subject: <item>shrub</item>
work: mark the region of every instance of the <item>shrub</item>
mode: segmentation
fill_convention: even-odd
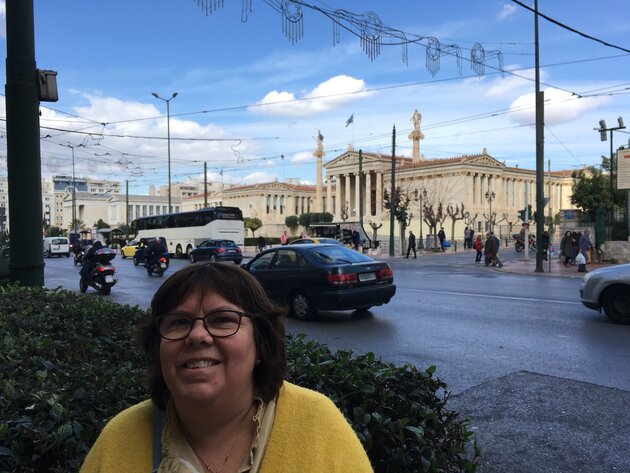
[[[132,326],[148,314],[137,307],[121,306],[99,297],[84,296],[60,289],[50,290],[8,285],[0,288],[0,333],[3,338],[0,353],[0,471],[27,473],[77,471],[105,422],[126,407],[148,397],[141,385],[145,364],[133,341]],[[352,423],[378,473],[401,472],[476,471],[477,454],[472,435],[458,415],[445,409],[448,394],[437,396],[446,389],[444,384],[433,377],[434,367],[422,372],[409,365],[398,367],[378,361],[373,354],[357,356],[345,351],[331,352],[326,346],[313,341],[305,342],[303,335],[287,338],[289,366],[287,379],[324,393],[332,398]]]

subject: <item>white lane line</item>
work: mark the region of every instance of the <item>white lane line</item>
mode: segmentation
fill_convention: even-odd
[[[428,290],[413,288],[405,288],[405,290],[437,294],[441,294],[465,296],[471,297],[499,299],[510,300],[523,301],[536,302],[551,303],[573,305],[582,305],[581,302],[568,301],[556,300],[542,299],[522,297],[506,296],[483,294],[470,293],[439,290]]]

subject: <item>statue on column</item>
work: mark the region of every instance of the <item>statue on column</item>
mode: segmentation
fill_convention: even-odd
[[[420,154],[420,146],[419,144],[420,140],[424,139],[424,134],[420,130],[420,126],[422,117],[416,108],[411,118],[414,128],[408,137],[413,143],[413,156],[412,163],[418,163],[423,159]]]

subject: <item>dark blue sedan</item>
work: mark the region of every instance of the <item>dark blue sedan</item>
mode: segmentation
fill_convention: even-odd
[[[205,240],[190,252],[189,258],[192,263],[199,261],[207,260],[212,262],[219,261],[230,261],[236,264],[241,264],[243,257],[242,252],[239,246],[232,240],[218,239]]]
[[[259,254],[243,267],[258,279],[269,297],[277,303],[288,306],[293,316],[301,320],[313,320],[319,310],[347,310],[368,311],[371,307],[388,303],[397,291],[393,281],[393,272],[386,262],[376,260],[343,246],[326,244],[302,244],[272,248]]]

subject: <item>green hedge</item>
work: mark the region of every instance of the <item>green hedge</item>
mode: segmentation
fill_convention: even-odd
[[[23,473],[76,471],[105,422],[122,409],[147,397],[141,385],[144,362],[134,344],[130,329],[147,313],[137,307],[122,306],[93,295],[84,296],[63,290],[50,290],[9,285],[0,288],[0,335],[2,342],[0,353],[0,472],[18,472]],[[397,367],[380,362],[371,354],[356,356],[349,352],[332,352],[325,346],[299,336],[287,338],[289,358],[288,379],[328,394],[346,414],[363,442],[377,472],[475,471],[478,459],[473,437],[457,414],[445,410],[447,395],[437,396],[446,386],[432,376],[434,368],[421,372],[410,366]]]

